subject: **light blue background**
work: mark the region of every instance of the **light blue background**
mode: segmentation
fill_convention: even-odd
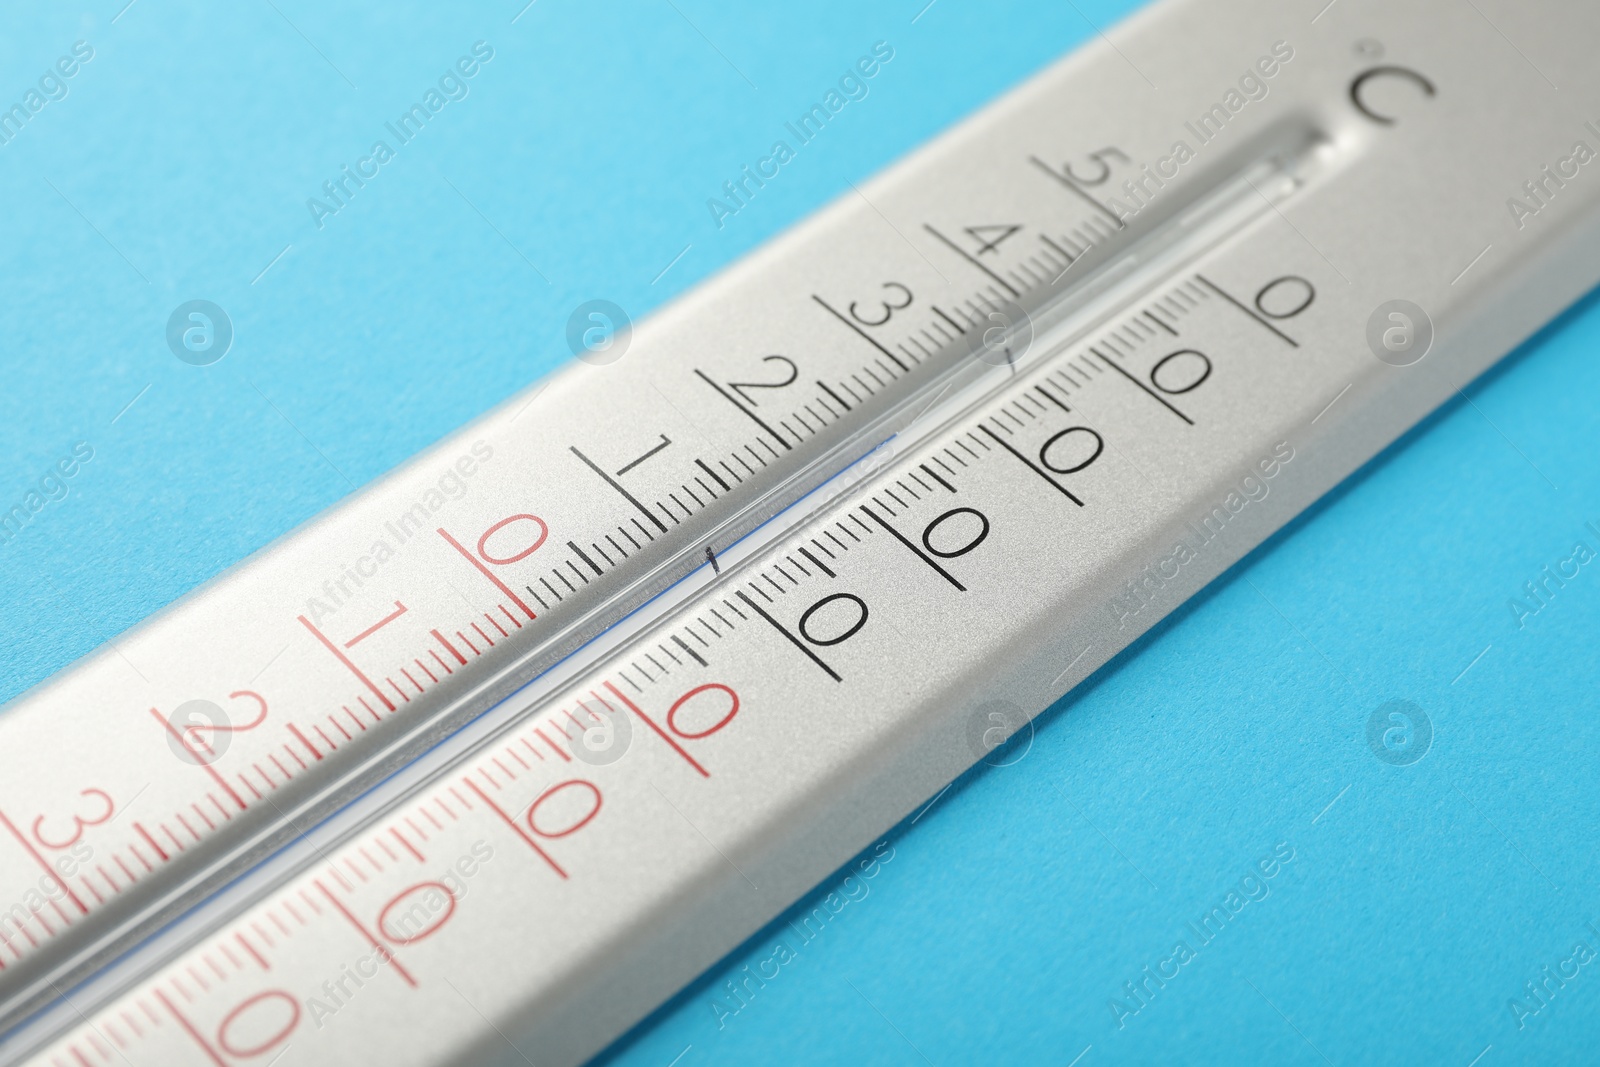
[[[513,22],[523,4],[387,4],[362,17],[309,0],[203,5],[114,0],[88,10],[9,3],[0,44],[0,99],[11,102],[80,37],[96,56],[0,155],[5,386],[0,394],[0,498],[7,507],[80,440],[96,449],[70,491],[0,552],[0,697],[12,697],[425,446],[565,359],[562,327],[577,302],[605,296],[641,316],[1088,37],[1134,4],[940,1],[914,21],[924,1],[765,6],[540,0]],[[610,1054],[616,1064],[1073,1062],[1470,1063],[1586,1060],[1600,1031],[1600,964],[1589,965],[1518,1033],[1506,1002],[1581,939],[1600,950],[1600,856],[1595,847],[1600,563],[1589,566],[1519,631],[1506,602],[1600,521],[1599,308],[1578,308],[1172,618],[1047,716],[1019,764],[968,775],[924,817],[889,834],[894,856],[813,943],[720,1029],[710,1003],[734,971],[769,955],[769,931],[658,1013]],[[703,201],[878,39],[897,51],[861,101],[719,233]],[[479,38],[496,57],[394,162],[319,232],[303,203]],[[1296,859],[1120,1032],[1106,1004],[1281,841]],[[227,308],[238,332],[231,354],[210,369],[181,365],[164,347],[164,322],[175,305],[199,296]],[[1380,764],[1364,740],[1371,709],[1399,697],[1425,707],[1437,731],[1431,752],[1410,768]],[[1322,0],[1296,1],[1284,15],[1309,22]]]

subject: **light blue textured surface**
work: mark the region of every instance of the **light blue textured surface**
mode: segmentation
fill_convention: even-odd
[[[0,154],[5,385],[0,395],[0,497],[8,508],[80,441],[95,449],[60,499],[0,551],[0,697],[14,696],[558,364],[567,312],[598,295],[643,314],[1091,35],[1132,3],[935,3],[827,3],[758,10],[687,0],[622,4],[524,3],[386,6],[363,16],[303,0],[213,6],[112,0],[85,14],[11,3],[0,40],[0,97],[9,105],[80,38],[95,55]],[[1600,964],[1585,965],[1519,1030],[1508,1002],[1584,942],[1600,952],[1600,851],[1595,849],[1600,562],[1586,566],[1519,630],[1507,601],[1600,523],[1599,307],[1572,313],[1042,718],[1032,748],[1017,765],[969,775],[918,822],[893,831],[870,876],[839,877],[652,1018],[609,1055],[618,1064],[805,1062],[907,1063],[1422,1062],[1499,1064],[1583,1061],[1600,1033]],[[871,90],[719,233],[703,202],[877,39],[897,49]],[[346,208],[317,229],[304,203],[479,39],[495,56]],[[229,356],[209,369],[179,364],[162,338],[168,313],[193,297],[226,307],[238,332]],[[1434,722],[1433,749],[1412,767],[1381,764],[1365,742],[1368,714],[1391,698],[1416,701]],[[1188,928],[1281,843],[1294,854],[1206,946]],[[1119,1029],[1108,1003],[1182,939],[1197,953]],[[780,937],[796,954],[739,1002],[724,987],[770,958]],[[790,928],[832,893],[837,912],[808,943]]]

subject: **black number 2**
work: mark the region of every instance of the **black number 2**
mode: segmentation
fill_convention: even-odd
[[[752,406],[757,406],[757,402],[745,390],[754,388],[769,389],[781,388],[790,385],[797,379],[798,369],[794,361],[784,356],[775,354],[763,357],[763,363],[776,361],[788,367],[788,377],[782,381],[760,382],[729,382],[728,387],[739,395],[744,401]]]

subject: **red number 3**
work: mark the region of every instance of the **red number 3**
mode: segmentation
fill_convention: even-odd
[[[54,850],[67,849],[80,840],[86,828],[107,822],[114,814],[115,806],[110,796],[102,790],[95,788],[82,790],[80,795],[87,797],[98,797],[104,806],[103,812],[93,817],[73,815],[74,829],[71,835],[63,840],[57,840],[46,836],[41,828],[47,816],[43,815],[38,816],[33,823],[32,831],[35,838],[43,847]]]

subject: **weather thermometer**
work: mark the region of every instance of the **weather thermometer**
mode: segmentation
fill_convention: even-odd
[[[1518,9],[1541,43],[1537,68],[1470,5],[1344,0],[1319,14],[1264,0],[1168,0],[1056,65],[641,325],[621,359],[566,369],[172,607],[0,715],[0,1058],[57,1064],[578,1062],[605,1046],[1600,280],[1600,133],[1588,112],[1600,9],[1545,0]]]

